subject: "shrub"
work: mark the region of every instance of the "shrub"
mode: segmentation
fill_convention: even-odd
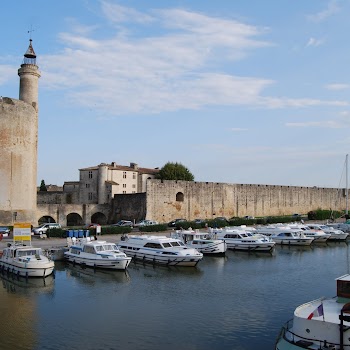
[[[53,229],[48,229],[46,232],[47,237],[50,238],[65,238],[66,236],[66,230],[65,230],[61,228],[51,228]]]
[[[167,229],[167,225],[165,224],[158,224],[156,225],[151,225],[143,226],[139,227],[139,231],[142,232],[159,232],[166,231]]]

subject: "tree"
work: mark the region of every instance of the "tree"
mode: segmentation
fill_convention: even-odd
[[[177,163],[168,162],[162,167],[157,175],[158,180],[159,179],[166,180],[174,180],[193,181],[194,177],[192,173],[185,166],[180,163],[175,162]]]
[[[47,188],[44,180],[41,180],[40,189],[40,191],[47,191]]]

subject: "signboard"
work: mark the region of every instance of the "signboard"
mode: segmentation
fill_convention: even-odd
[[[14,241],[31,241],[31,223],[14,223],[13,228],[13,237]]]

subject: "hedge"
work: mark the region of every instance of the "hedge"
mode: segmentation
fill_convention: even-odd
[[[139,231],[142,232],[159,232],[166,231],[167,229],[167,225],[165,224],[158,224],[156,225],[151,225],[143,226],[139,227]]]

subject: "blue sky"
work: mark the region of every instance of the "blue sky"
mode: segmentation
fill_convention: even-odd
[[[162,167],[167,161],[183,163],[194,175],[196,181],[303,186],[338,187],[341,181],[345,157],[350,148],[350,110],[349,103],[350,81],[350,53],[348,41],[350,30],[350,0],[320,0],[294,1],[290,0],[142,1],[89,0],[31,1],[5,1],[1,6],[2,18],[0,25],[2,32],[0,59],[0,95],[18,99],[18,69],[28,45],[30,28],[38,64],[42,75],[39,82],[39,116],[38,185],[43,178],[47,184],[63,185],[63,181],[77,181],[80,177],[77,169],[113,161],[124,166],[133,161],[143,167]]]

